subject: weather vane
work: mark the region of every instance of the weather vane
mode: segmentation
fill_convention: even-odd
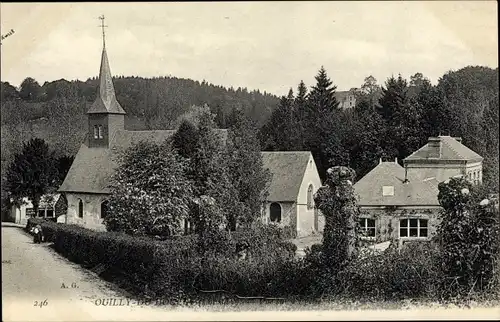
[[[105,30],[104,28],[108,26],[104,25],[104,19],[105,19],[104,15],[102,15],[98,18],[101,20],[101,23],[99,27],[102,29],[103,41],[103,47],[105,47]]]

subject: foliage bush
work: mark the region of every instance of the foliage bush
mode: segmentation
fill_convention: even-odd
[[[439,243],[442,250],[442,263],[441,268],[443,276],[443,296],[450,297],[467,295],[475,291],[489,291],[498,286],[498,278],[495,273],[498,264],[500,247],[500,230],[499,213],[489,198],[489,192],[480,186],[474,186],[463,178],[453,178],[447,182],[440,183],[438,199],[443,208],[440,214],[441,223],[438,228]]]
[[[46,242],[53,242],[57,233],[62,224],[56,223],[57,218],[29,218],[25,227],[25,231],[30,233],[32,228],[37,225],[39,225],[42,227],[42,231],[45,239],[43,240]]]
[[[174,301],[200,298],[201,291],[221,290],[242,296],[286,296],[296,294],[300,289],[298,279],[303,271],[301,261],[292,260],[296,246],[280,238],[280,229],[257,227],[251,231],[232,232],[228,241],[225,255],[211,253],[201,256],[197,247],[198,240],[196,234],[161,240],[156,240],[150,237],[131,236],[126,233],[93,231],[76,225],[70,225],[39,219],[29,219],[26,230],[40,223],[48,241],[52,241],[55,250],[73,262],[93,270],[104,278],[117,284],[133,294],[154,299],[161,298]],[[236,255],[236,245],[247,242],[252,255],[240,260]]]

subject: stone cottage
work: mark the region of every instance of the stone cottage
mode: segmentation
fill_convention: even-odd
[[[461,139],[448,136],[430,137],[428,143],[403,160],[404,167],[400,166],[397,161],[391,162],[380,162],[375,168],[357,182],[354,186],[361,212],[360,219],[361,228],[365,235],[364,239],[368,241],[383,242],[392,239],[398,239],[401,243],[414,240],[427,240],[434,235],[438,224],[438,213],[441,208],[438,201],[438,183],[454,177],[466,177],[474,184],[479,184],[482,180],[482,157],[461,143]]]
[[[321,181],[312,154],[307,151],[292,151],[288,152],[279,151],[275,152],[262,152],[263,162],[263,166],[271,171],[272,177],[269,188],[267,200],[263,207],[263,220],[267,223],[276,223],[281,226],[288,227],[300,237],[306,236],[323,229],[324,223],[323,218],[314,206],[314,195],[321,185]]]
[[[429,178],[434,178],[440,182],[457,175],[461,175],[465,176],[473,183],[478,184],[482,182],[482,177],[483,157],[470,149],[461,143],[461,138],[456,138],[448,136],[429,137],[428,143],[403,160],[404,165],[407,170],[409,176],[423,180]]]
[[[440,206],[437,198],[438,192],[438,183],[436,179],[420,180],[405,176],[405,169],[395,161],[393,162],[381,162],[365,176],[355,183],[354,188],[357,195],[360,208],[360,226],[365,235],[364,239],[368,241],[383,242],[392,239],[412,240],[419,239],[426,239],[433,235]]]

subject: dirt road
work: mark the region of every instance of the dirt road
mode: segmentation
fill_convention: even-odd
[[[9,227],[2,224],[1,232],[2,238],[2,321],[196,321],[270,320],[274,319],[287,320],[326,320],[339,319],[348,320],[371,319],[422,319],[451,318],[472,319],[478,318],[487,319],[498,319],[500,312],[498,308],[493,308],[474,310],[445,310],[434,308],[410,308],[398,311],[369,309],[365,311],[343,311],[334,303],[327,303],[301,309],[288,304],[282,306],[273,304],[265,305],[257,303],[232,307],[217,305],[181,307],[142,305],[135,300],[131,300],[95,275],[68,261],[56,253],[46,244],[33,244],[32,238],[17,227]],[[234,310],[232,313],[220,311]]]
[[[53,250],[46,244],[34,244],[32,238],[18,227],[7,226],[2,224],[1,232],[2,236],[2,309],[3,321],[67,321],[120,320],[139,320],[144,317],[160,313],[159,308],[139,305],[138,301],[133,301],[118,292],[109,284],[103,281],[93,274],[68,261]]]

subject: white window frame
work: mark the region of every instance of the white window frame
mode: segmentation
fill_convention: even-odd
[[[398,236],[402,239],[417,239],[422,240],[430,238],[430,230],[429,219],[427,218],[407,217],[404,217],[399,219]],[[417,228],[417,236],[410,236],[410,228]],[[411,227],[410,224],[411,220],[417,220],[417,227]],[[427,231],[427,236],[420,236],[421,230],[422,229],[426,229]],[[401,230],[402,228],[406,228],[407,236],[401,236]],[[420,226],[421,220],[425,220],[427,222],[427,226],[426,227],[422,227]],[[401,227],[401,223],[402,219],[407,221],[407,226],[405,227]]]
[[[98,135],[99,139],[103,139],[103,133],[102,129],[103,129],[102,125],[98,125]]]
[[[94,125],[94,139],[98,139],[99,137],[98,126],[96,125]]]
[[[313,184],[309,184],[307,190],[306,205],[307,203],[307,210],[310,210],[314,209],[314,188]],[[311,189],[311,190],[308,189],[312,188]]]
[[[385,196],[394,196],[394,186],[383,186],[382,189],[382,195]]]
[[[361,237],[364,239],[375,239],[377,235],[377,229],[376,225],[377,223],[375,218],[363,217],[359,218],[360,221],[363,220],[364,225],[361,225],[361,227],[362,231],[366,233],[368,230],[373,228],[375,232],[374,236],[369,236],[365,235]],[[373,220],[374,222],[374,226],[372,227],[368,227],[368,220]]]

